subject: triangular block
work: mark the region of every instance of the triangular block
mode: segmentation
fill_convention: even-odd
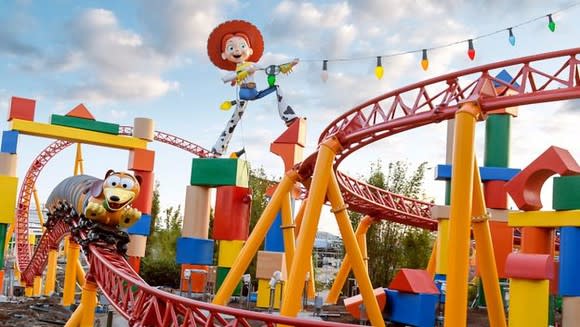
[[[433,280],[431,275],[425,270],[411,269],[403,268],[396,275],[389,286],[389,289],[396,290],[401,292],[429,294],[438,294],[440,293]]]
[[[294,121],[273,143],[292,144],[297,144],[303,147],[305,146],[306,136],[306,118],[299,118]]]
[[[95,120],[95,118],[83,104],[79,104],[69,112],[65,115],[67,116],[72,117],[82,118],[90,120]]]

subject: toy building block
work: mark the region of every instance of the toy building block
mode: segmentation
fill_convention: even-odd
[[[497,221],[489,221],[489,225],[491,233],[494,255],[499,278],[507,278],[505,265],[507,257],[513,252],[513,243],[514,239],[513,232],[513,228],[509,227],[506,222]],[[476,273],[479,277],[480,271],[479,258],[476,255]]]
[[[2,138],[1,148],[0,150],[4,153],[15,154],[17,153],[17,149],[19,132],[17,131],[3,131]]]
[[[129,235],[130,241],[128,245],[127,246],[127,256],[129,256],[140,257],[140,258],[145,256],[146,245],[147,241],[147,236],[139,235]]]
[[[0,223],[7,224],[12,224],[14,221],[16,207],[16,203],[18,183],[18,178],[10,176],[0,176]]]
[[[543,280],[510,279],[509,312],[509,326],[548,326],[549,293],[549,280]]]
[[[437,304],[439,300],[439,295],[435,294],[419,294],[400,292],[395,290],[385,289],[387,296],[387,318],[393,322],[420,327],[431,327],[435,325],[436,311]]]
[[[500,167],[480,167],[480,173],[482,181],[494,180],[498,180],[509,181],[516,175],[520,172],[520,169]],[[451,180],[451,175],[452,169],[451,165],[437,165],[435,171],[435,180]]]
[[[285,254],[282,252],[258,251],[257,257],[256,274],[256,278],[261,279],[270,279],[273,275],[275,271],[280,271],[282,274],[282,280],[286,280],[286,269]]]
[[[513,212],[508,212],[508,225],[514,227],[550,227],[573,226],[580,226],[580,210],[566,210],[562,211],[535,211]]]
[[[9,176],[16,177],[17,175],[17,155],[8,153],[0,152],[0,176]]]
[[[229,241],[227,240],[219,241],[218,266],[223,267],[231,268],[236,259],[241,251],[244,245],[244,241],[238,240]]]
[[[82,143],[105,146],[122,149],[135,149],[140,148],[145,149],[147,146],[147,141],[132,137],[108,134],[63,126],[53,125],[14,119],[9,125],[9,129],[17,131],[23,134],[31,135],[56,139],[60,139],[77,143]]]
[[[565,210],[580,209],[580,174],[575,176],[569,176],[555,177],[553,180],[553,189],[552,196],[553,194],[552,208],[556,210]]]
[[[208,266],[199,265],[181,264],[181,291],[186,292],[190,291],[196,293],[201,293],[205,292],[206,281],[208,276]],[[190,274],[189,278],[186,278],[185,273],[186,270],[190,270]],[[191,283],[191,289],[190,286],[190,281]]]
[[[132,136],[149,141],[153,141],[155,136],[154,129],[155,125],[153,119],[145,118],[138,117],[134,119],[134,124]]]
[[[433,205],[431,208],[431,217],[434,219],[449,219],[450,215],[450,206],[440,205]]]
[[[510,126],[511,116],[503,114],[493,114],[487,116],[486,123],[485,143],[484,160],[484,166],[489,167],[508,167],[509,165]]]
[[[555,174],[563,176],[580,175],[580,167],[572,156],[567,150],[553,146],[551,146],[510,181],[504,186],[519,209],[527,211],[540,210],[542,206],[540,195],[542,186],[548,178]]]
[[[554,260],[553,265],[554,266],[553,273],[554,271],[553,277],[550,281],[550,294],[553,295],[558,295],[559,293],[559,270],[560,268],[559,261]]]
[[[248,236],[249,230],[251,203],[251,190],[245,187],[229,186],[219,186],[216,192],[216,200],[213,231],[213,238],[217,240],[246,240]]]
[[[553,267],[554,269],[553,259],[550,255],[540,254],[512,253],[507,257],[506,264],[506,273],[507,277],[512,278],[531,280],[548,280],[553,278]]]
[[[357,319],[361,319],[361,304],[363,304],[363,299],[361,293],[352,297],[346,298],[344,300],[344,305],[346,309],[351,315]],[[380,287],[382,288],[377,288],[373,290],[374,296],[376,297],[381,313],[384,309],[387,301],[387,297],[384,288]]]
[[[578,273],[580,270],[580,254],[578,250],[580,247],[580,228],[576,227],[562,227],[560,230],[560,253],[559,260],[560,264],[559,277],[559,292],[561,296],[580,296],[580,284],[578,281]]]
[[[13,119],[19,119],[23,120],[34,121],[36,100],[17,97],[11,97],[11,104],[8,112],[8,116],[7,120],[10,121]]]
[[[490,216],[490,221],[501,222],[508,222],[508,216],[510,211],[509,210],[488,208],[488,213]]]
[[[216,274],[216,289],[219,289],[223,283],[226,277],[230,270],[230,268],[226,267],[217,267]],[[232,295],[236,296],[240,295],[242,286],[242,282],[240,281],[235,288],[232,294]]]
[[[127,229],[127,233],[132,234],[147,236],[151,235],[150,234],[150,226],[152,217],[148,214],[142,214],[140,219],[138,220],[131,226]]]
[[[213,187],[218,186],[235,186],[248,187],[249,175],[249,169],[246,161],[239,159],[217,158],[194,158],[192,161],[192,168],[190,185],[205,186],[209,186]]]
[[[264,251],[284,252],[284,240],[282,231],[281,227],[282,223],[281,214],[280,210],[277,214],[275,219],[267,233],[264,244]]]
[[[153,196],[154,186],[154,172],[138,171],[133,171],[136,178],[140,179],[140,191],[138,197],[133,201],[132,207],[137,209],[144,213],[151,214],[151,209]]]
[[[299,118],[292,123],[272,144],[296,144],[304,147],[306,142],[306,118]]]
[[[271,290],[270,283],[270,279],[258,279],[258,288],[256,306],[262,308],[269,308],[271,300],[270,301]],[[280,283],[275,286],[274,294],[274,298],[273,309],[279,309],[280,307],[282,291],[282,287]]]
[[[303,146],[295,144],[277,143],[272,143],[270,147],[270,152],[280,156],[284,163],[284,167],[285,171],[290,170],[296,163],[301,162],[303,158],[304,148]]]
[[[434,283],[430,274],[425,270],[401,268],[389,285],[389,289],[396,290],[402,292],[413,293],[436,294],[440,293],[437,287]]]
[[[65,116],[70,117],[74,117],[94,121],[95,119],[94,117],[86,107],[81,103],[74,108],[65,115]]]
[[[562,326],[576,326],[580,320],[580,297],[562,297]]]
[[[438,219],[438,229],[436,255],[436,274],[446,274],[448,270],[449,254],[449,219]]]
[[[145,171],[150,172],[154,170],[155,151],[144,149],[129,150],[129,157],[128,170],[134,170]]]
[[[507,192],[504,187],[505,185],[505,181],[497,180],[492,181],[485,181],[483,186],[485,202],[487,207],[497,209],[507,209],[508,205],[508,201]]]
[[[211,206],[210,205],[210,189],[202,186],[194,186],[188,185],[186,188],[186,196],[184,208],[184,214],[182,232],[182,236],[186,237],[201,238],[208,239]],[[216,222],[214,219],[214,233],[215,235]],[[215,240],[219,239],[214,237]]]
[[[82,118],[72,117],[53,114],[51,117],[51,124],[56,125],[70,127],[80,129],[93,131],[108,134],[115,135],[119,135],[119,125],[117,124],[91,120]]]
[[[177,247],[176,256],[176,262],[179,264],[212,265],[213,265],[214,240],[212,240],[195,238],[181,237],[177,239],[176,249]]]

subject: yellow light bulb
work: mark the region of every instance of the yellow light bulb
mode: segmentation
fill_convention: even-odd
[[[375,71],[375,75],[379,80],[382,79],[382,78],[384,74],[384,68],[381,66],[376,66]]]

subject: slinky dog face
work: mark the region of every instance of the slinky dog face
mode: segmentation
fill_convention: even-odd
[[[106,209],[110,211],[117,211],[130,204],[136,199],[140,191],[140,187],[139,183],[135,177],[129,174],[121,172],[113,172],[108,174],[103,183],[103,194],[105,198],[103,203]]]

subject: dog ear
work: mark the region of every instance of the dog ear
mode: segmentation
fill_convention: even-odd
[[[105,175],[105,178],[104,179],[108,178],[110,175],[115,174],[115,171],[111,169],[107,171]]]
[[[139,184],[140,185],[141,185],[143,180],[141,176],[137,175],[135,175],[134,178],[136,179]]]
[[[94,181],[90,189],[90,193],[92,197],[97,198],[101,197],[101,196],[103,192],[103,187],[104,181],[100,180],[95,180],[97,181]]]

